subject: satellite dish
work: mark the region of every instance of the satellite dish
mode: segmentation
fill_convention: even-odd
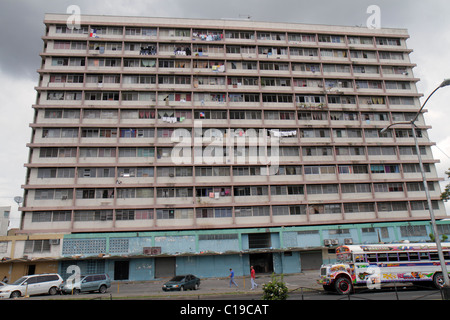
[[[23,202],[23,198],[19,196],[15,196],[17,197],[14,197],[14,201],[18,204],[22,203]]]

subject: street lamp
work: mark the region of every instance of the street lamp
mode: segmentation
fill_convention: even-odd
[[[383,133],[391,127],[398,124],[410,124],[411,126],[413,137],[415,142],[415,146],[418,157],[420,169],[423,181],[424,188],[426,195],[433,231],[435,238],[436,245],[438,252],[440,263],[442,270],[444,285],[444,289],[450,289],[450,283],[448,273],[443,254],[441,243],[438,232],[433,209],[430,195],[422,161],[422,159],[419,147],[415,129],[416,127],[415,122],[426,104],[432,95],[439,89],[446,86],[450,86],[450,79],[445,79],[427,98],[424,103],[416,114],[411,121],[405,122],[401,122],[392,124],[387,127],[382,129],[379,133]]]

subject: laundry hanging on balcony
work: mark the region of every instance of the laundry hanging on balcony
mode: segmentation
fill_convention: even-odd
[[[91,29],[90,36],[92,38],[98,38],[97,34],[96,33],[97,30],[95,29]]]

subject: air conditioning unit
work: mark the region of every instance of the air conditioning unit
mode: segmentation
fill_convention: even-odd
[[[353,239],[351,238],[348,238],[344,239],[344,244],[347,245],[352,245],[353,243]]]
[[[339,243],[338,239],[332,239],[331,242],[332,245],[338,245]]]
[[[143,250],[143,254],[148,255],[156,255],[161,254],[161,247],[144,247]]]
[[[50,245],[59,245],[60,243],[60,239],[50,239],[49,241]]]
[[[331,240],[329,239],[324,239],[324,245],[327,246],[331,246]]]

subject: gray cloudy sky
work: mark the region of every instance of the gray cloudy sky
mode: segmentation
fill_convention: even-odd
[[[45,13],[66,13],[69,5],[79,5],[82,14],[215,19],[228,18],[239,18],[250,15],[252,20],[265,21],[357,26],[366,26],[366,22],[370,15],[366,11],[369,5],[378,5],[381,10],[381,27],[407,28],[411,37],[406,44],[412,49],[411,60],[418,65],[414,70],[415,76],[422,80],[417,84],[419,92],[426,96],[445,78],[450,78],[449,54],[450,50],[450,1],[444,0],[281,0],[131,0],[0,0],[0,7],[0,98],[0,166],[3,170],[0,176],[0,206],[11,206],[14,217],[13,226],[18,226],[17,205],[13,200],[13,196],[24,195],[20,186],[25,182],[25,172],[24,165],[29,157],[26,145],[30,140],[31,132],[29,125],[33,120],[33,112],[31,106],[35,101],[36,95],[34,88],[37,84],[38,76],[36,72],[41,62],[39,55],[44,46],[41,38],[44,34],[43,18]],[[448,106],[450,99],[450,86],[438,91],[427,104],[429,112],[426,116],[426,122],[433,127],[430,136],[431,140],[438,143],[433,149],[434,156],[442,162],[437,165],[439,175],[445,178],[445,170],[450,168],[450,143]]]

